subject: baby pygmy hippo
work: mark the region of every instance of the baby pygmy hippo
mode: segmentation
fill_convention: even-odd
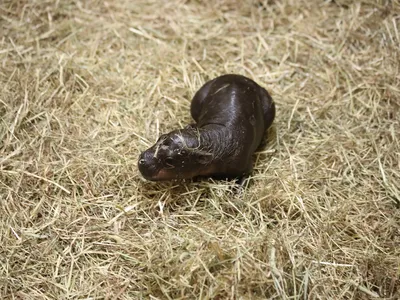
[[[138,167],[144,178],[153,181],[180,179],[188,179],[200,176],[207,176],[230,179],[236,178],[240,179],[250,174],[252,170],[252,156],[260,144],[267,130],[271,125],[275,116],[275,105],[271,97],[266,90],[250,79],[240,75],[228,74],[216,78],[205,83],[195,95],[191,103],[191,114],[196,123],[160,136],[155,144],[139,156]]]

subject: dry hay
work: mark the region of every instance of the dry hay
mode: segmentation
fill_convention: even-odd
[[[400,282],[400,125],[400,1],[234,1],[134,0],[101,1],[1,0],[0,6],[0,295],[2,299],[305,299],[344,299],[399,298]],[[208,180],[178,184],[144,182],[135,166],[138,154],[153,142],[159,134],[190,123],[189,105],[192,95],[205,81],[218,75],[232,72],[249,76],[271,91],[277,105],[277,118],[266,147],[257,153],[253,182],[244,192],[235,192],[232,183]]]

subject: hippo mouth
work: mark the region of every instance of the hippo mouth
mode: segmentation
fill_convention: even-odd
[[[142,171],[141,169],[140,171],[142,175],[146,180],[155,181],[166,181],[168,180],[179,179],[179,174],[175,174],[168,169],[162,168],[163,167],[160,168],[151,170],[147,169]]]
[[[162,165],[158,165],[154,163],[152,164],[141,162],[141,160],[139,160],[138,167],[139,170],[142,175],[146,180],[153,181],[159,181],[166,180],[177,179],[178,175],[173,172],[171,172],[171,169],[166,168]]]
[[[178,174],[174,174],[168,170],[163,168],[161,168],[157,173],[154,177],[153,175],[153,180],[158,181],[166,180],[177,179],[179,178]]]

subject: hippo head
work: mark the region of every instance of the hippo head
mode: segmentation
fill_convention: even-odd
[[[150,148],[145,151],[139,156],[138,165],[139,170],[145,179],[152,181],[157,181],[179,179],[188,179],[202,174],[203,171],[213,158],[213,154],[207,151],[201,143],[200,133],[197,128],[190,127],[185,129],[175,130],[167,134],[161,135],[155,144]]]

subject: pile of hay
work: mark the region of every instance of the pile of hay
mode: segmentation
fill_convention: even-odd
[[[107,1],[1,0],[0,8],[0,299],[370,299],[375,297],[399,299],[400,291],[400,1],[390,1],[269,1],[119,0]],[[242,192],[237,192],[233,182],[205,180],[199,182],[157,183],[145,182],[139,174],[136,165],[138,155],[156,140],[158,135],[191,122],[189,108],[191,97],[203,82],[224,73],[239,73],[252,78],[270,91],[277,105],[277,115],[266,147],[256,154],[252,185]]]

